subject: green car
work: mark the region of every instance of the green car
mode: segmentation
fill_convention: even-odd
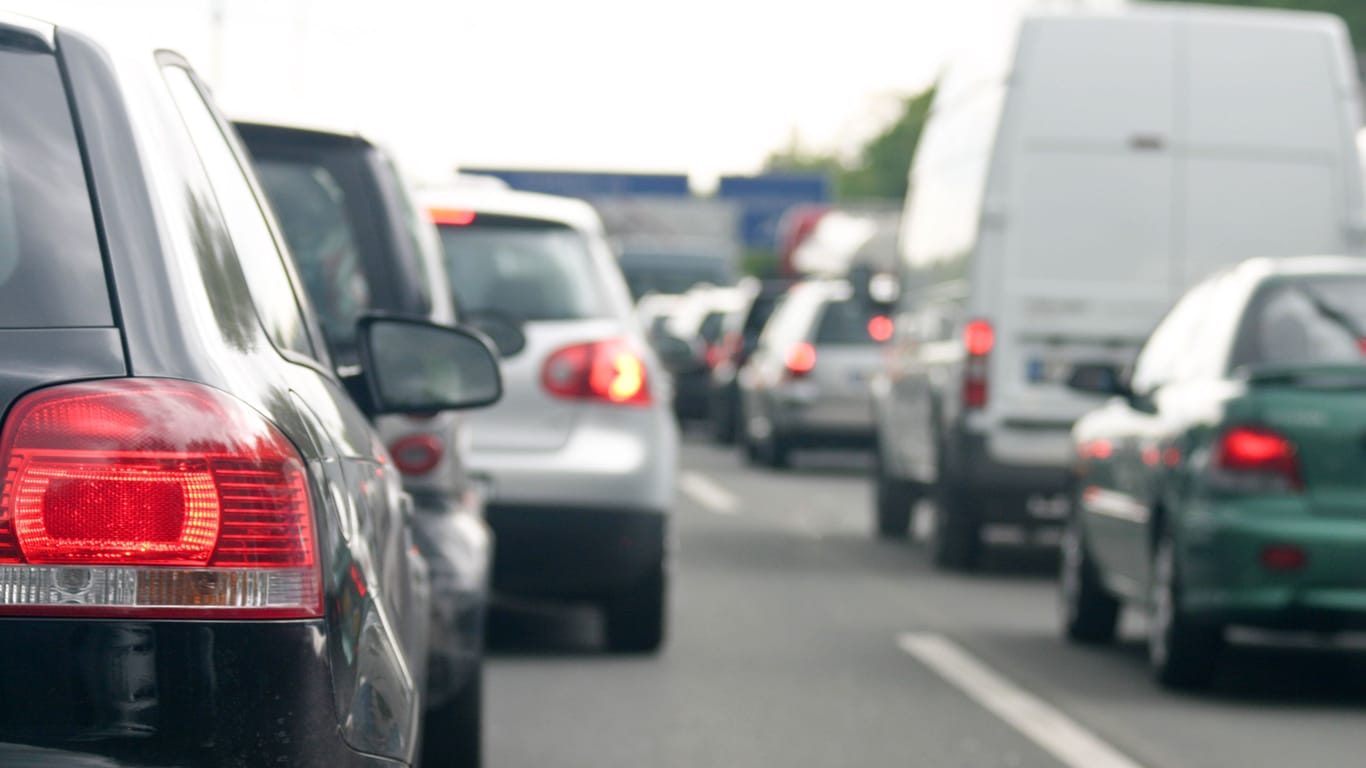
[[[1070,384],[1074,389],[1112,396],[1109,402],[1082,418],[1073,429],[1076,460],[1073,513],[1063,539],[1060,586],[1063,632],[1072,641],[1100,644],[1114,639],[1122,602],[1147,609],[1149,658],[1157,680],[1173,688],[1209,685],[1230,626],[1332,632],[1366,628],[1366,260],[1344,256],[1251,260],[1209,277],[1185,294],[1149,337],[1129,374],[1101,365],[1075,367]]]

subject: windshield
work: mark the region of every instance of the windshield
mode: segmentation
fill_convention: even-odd
[[[531,321],[575,320],[608,316],[608,307],[585,238],[573,228],[544,221],[481,214],[466,226],[442,225],[440,231],[450,280],[457,304],[464,313],[493,312]]]
[[[1243,354],[1239,364],[1258,366],[1303,365],[1366,364],[1366,278],[1341,278],[1286,281],[1269,286],[1252,305],[1244,325]]]
[[[845,345],[873,345],[877,343],[870,332],[870,323],[876,315],[854,299],[828,302],[823,309],[817,328],[816,344]]]

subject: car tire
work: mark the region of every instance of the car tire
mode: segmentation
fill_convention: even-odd
[[[1088,547],[1078,517],[1074,513],[1065,528],[1060,546],[1060,573],[1058,589],[1060,616],[1064,637],[1072,642],[1094,645],[1110,644],[1115,640],[1121,608],[1121,602],[1104,588],[1096,565]]]
[[[1182,603],[1181,567],[1175,541],[1170,533],[1164,532],[1159,537],[1153,558],[1150,581],[1148,652],[1150,665],[1157,682],[1166,688],[1192,690],[1206,688],[1212,683],[1224,642],[1222,626],[1216,624],[1199,622],[1184,610]]]
[[[474,671],[471,677],[456,695],[425,714],[425,733],[423,739],[421,765],[425,768],[479,768],[482,764],[482,722],[483,704],[481,663]]]
[[[645,577],[609,601],[605,608],[606,645],[610,651],[619,653],[646,654],[657,652],[663,644],[666,630],[667,582],[664,565],[660,563]]]
[[[711,437],[716,444],[725,446],[735,444],[738,438],[738,426],[739,420],[736,407],[731,399],[721,396],[712,399],[710,412]]]
[[[791,460],[791,445],[789,440],[775,433],[770,433],[760,446],[761,463],[771,469],[784,469],[790,466]]]
[[[968,493],[955,479],[941,475],[935,486],[934,527],[930,542],[931,559],[935,566],[944,570],[972,571],[977,567],[981,552],[980,525]]]
[[[913,508],[918,496],[914,485],[910,482],[893,478],[888,475],[880,446],[875,453],[874,480],[874,531],[877,538],[884,539],[905,539],[909,532]]]

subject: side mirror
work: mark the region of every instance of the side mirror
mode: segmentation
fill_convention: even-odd
[[[469,328],[444,326],[417,319],[366,315],[359,321],[358,338],[361,363],[361,386],[351,388],[363,391],[362,406],[373,416],[392,413],[414,414],[481,407],[496,402],[502,396],[502,381],[498,362],[489,340],[483,334]]]
[[[1091,364],[1083,363],[1074,366],[1067,382],[1069,388],[1077,391],[1100,395],[1130,397],[1131,392],[1120,369],[1112,364]]]

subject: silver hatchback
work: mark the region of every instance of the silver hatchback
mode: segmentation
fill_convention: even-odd
[[[582,201],[499,189],[467,187],[431,192],[425,201],[441,234],[450,278],[463,319],[484,329],[500,345],[505,392],[502,403],[468,418],[471,437],[468,467],[489,486],[488,518],[495,535],[494,596],[594,601],[605,607],[607,645],[617,651],[650,652],[660,646],[664,635],[667,521],[674,497],[679,435],[670,411],[671,383],[643,335],[621,274],[594,210]]]
[[[803,448],[871,448],[874,430],[868,387],[871,376],[882,364],[881,344],[891,337],[891,321],[855,296],[848,282],[837,280],[803,282],[791,288],[766,325],[754,353],[739,373],[741,444],[747,460],[775,467],[787,466],[792,450]]]

